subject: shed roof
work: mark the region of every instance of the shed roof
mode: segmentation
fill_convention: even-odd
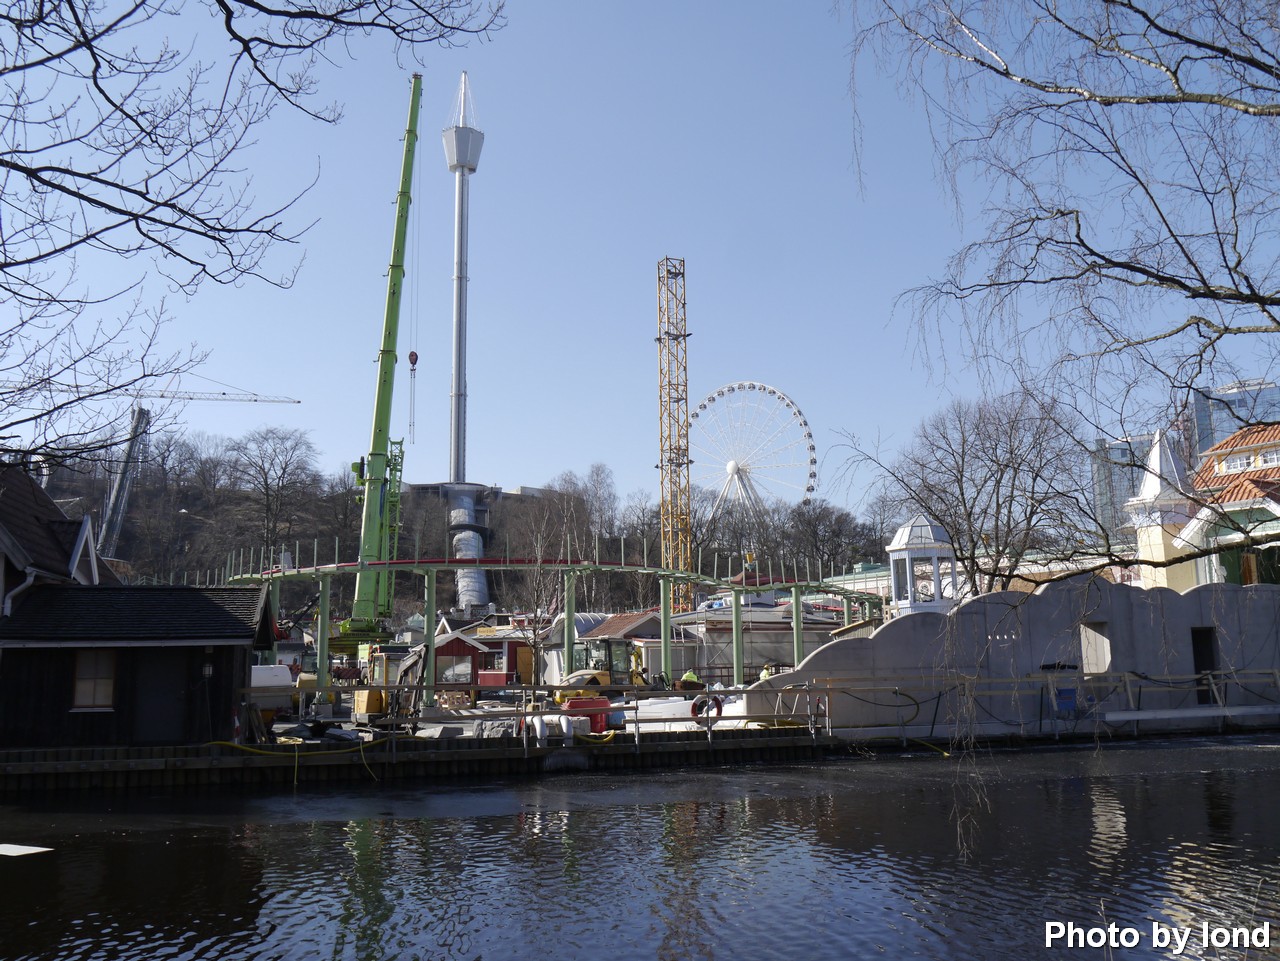
[[[185,646],[253,643],[256,648],[270,648],[275,636],[266,587],[92,587],[65,585],[45,585],[32,588],[20,596],[21,603],[12,615],[0,621],[0,648],[101,645],[122,646]]]
[[[631,632],[640,627],[647,621],[653,619],[655,615],[651,612],[627,613],[610,615],[602,622],[583,635],[584,638],[599,637],[625,637]]]
[[[5,542],[18,545],[25,555],[23,567],[30,566],[40,572],[61,578],[71,578],[83,522],[69,519],[40,485],[25,469],[16,465],[0,465],[0,528],[9,536]],[[98,565],[97,576],[102,582],[118,584],[118,579],[103,565]]]

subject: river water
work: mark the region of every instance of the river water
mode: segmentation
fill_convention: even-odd
[[[0,806],[0,843],[52,848],[49,852],[0,858],[0,959],[87,959],[435,961],[439,959],[704,959],[829,961],[880,956],[948,959],[1280,957],[1280,738],[1263,736],[1018,752],[868,756],[814,764],[683,771],[556,775],[537,780],[409,788],[394,786],[247,796],[229,793],[104,799],[52,798]]]

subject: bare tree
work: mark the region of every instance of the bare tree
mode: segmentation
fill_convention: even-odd
[[[1031,560],[1062,559],[1090,551],[1097,538],[1088,503],[1088,457],[1073,436],[1074,423],[1054,405],[1020,393],[973,402],[956,401],[927,419],[916,429],[912,442],[891,460],[865,450],[860,454],[882,471],[883,491],[913,513],[923,513],[947,531],[970,591],[981,592],[1007,588]]]
[[[601,537],[607,537],[613,534],[618,524],[618,498],[612,470],[604,463],[596,463],[591,465],[584,483],[587,505],[588,521],[594,534]]]
[[[503,576],[503,592],[509,608],[521,615],[522,635],[534,652],[535,675],[540,673],[544,651],[557,642],[549,634],[552,621],[564,602],[562,573],[550,562],[562,557],[564,512],[557,496],[537,496],[504,506],[502,521],[503,533],[508,542],[511,556],[528,562],[518,570]],[[534,676],[533,683],[539,683],[542,677]]]
[[[0,111],[0,298],[7,319],[0,326],[0,455],[64,458],[82,456],[119,441],[102,428],[121,418],[118,403],[141,387],[200,362],[201,354],[157,351],[157,334],[167,315],[161,291],[191,295],[203,282],[236,283],[251,278],[287,286],[295,267],[268,262],[273,247],[296,242],[305,225],[291,223],[290,210],[297,196],[258,201],[239,156],[280,106],[294,107],[324,122],[340,119],[337,105],[320,103],[314,68],[361,36],[384,35],[415,57],[427,44],[450,44],[501,25],[501,0],[347,0],[279,5],[220,0],[190,5],[174,0],[70,0],[61,4],[18,1],[4,9],[0,70],[7,109]]]
[[[915,291],[940,320],[959,305],[975,357],[1013,365],[1030,384],[1049,367],[1071,368],[1069,382],[1084,385],[1078,409],[1117,437],[1134,430],[1137,409],[1147,410],[1146,423],[1166,427],[1191,391],[1242,362],[1259,374],[1280,359],[1280,313],[1280,254],[1274,227],[1280,204],[1274,185],[1280,177],[1280,23],[1273,4],[1256,0],[1195,0],[1156,4],[1130,0],[853,0],[860,17],[854,77],[872,52],[893,63],[925,98],[945,172],[963,207],[966,193],[983,195],[986,235],[957,252],[946,275]],[[969,174],[988,182],[969,193]]]
[[[233,469],[239,483],[249,496],[249,507],[261,546],[279,547],[295,530],[311,500],[310,494],[320,486],[314,466],[315,450],[307,432],[263,426],[233,443],[231,449],[235,457]]]
[[[871,559],[878,554],[874,528],[858,520],[854,514],[819,498],[787,508],[785,522],[779,527],[786,533],[782,548],[783,556],[796,557],[804,569],[819,573],[843,572],[850,564]]]
[[[641,488],[631,492],[627,497],[620,513],[621,534],[625,543],[620,545],[623,551],[622,561],[634,567],[657,565],[660,560],[661,519],[659,507],[647,490]],[[651,576],[630,570],[621,579],[620,591],[621,607],[628,610],[644,609],[656,606],[659,602],[657,581]]]

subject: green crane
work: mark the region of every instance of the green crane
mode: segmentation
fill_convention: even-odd
[[[384,620],[391,614],[392,579],[385,567],[364,565],[394,558],[399,521],[399,496],[403,449],[401,441],[389,441],[389,435],[401,298],[405,271],[405,252],[422,76],[414,73],[398,195],[381,347],[379,354],[371,444],[367,457],[352,465],[364,489],[359,560],[363,568],[358,571],[351,618],[341,625],[341,641],[348,645],[385,636]]]

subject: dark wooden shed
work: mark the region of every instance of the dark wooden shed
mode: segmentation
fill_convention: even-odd
[[[86,587],[75,585],[35,586],[21,595],[21,605],[0,622],[0,748],[192,744],[233,739],[256,650],[271,650],[276,629],[266,587]]]

